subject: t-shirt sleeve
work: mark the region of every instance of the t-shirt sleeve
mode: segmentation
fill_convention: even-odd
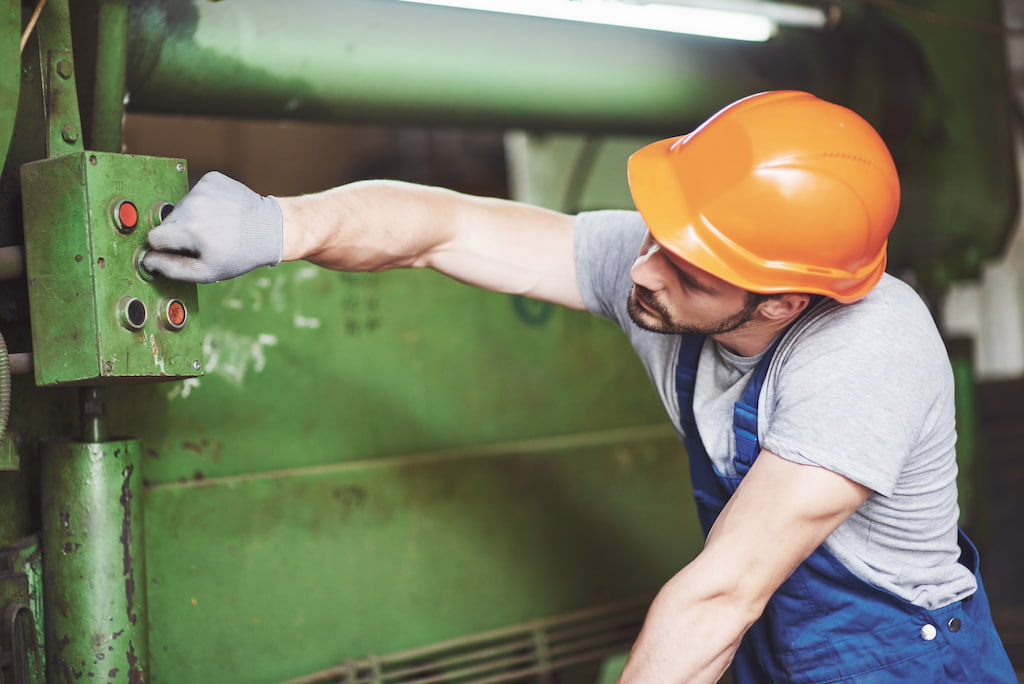
[[[574,251],[578,285],[585,305],[588,311],[616,321],[623,327],[628,321],[625,304],[631,285],[629,271],[636,258],[647,229],[638,213],[626,211],[598,211],[581,213],[576,220],[574,239]]]
[[[578,285],[585,305],[588,311],[612,320],[623,330],[640,359],[659,394],[673,424],[678,424],[678,400],[675,389],[675,363],[678,353],[680,337],[652,332],[639,327],[630,319],[627,308],[627,299],[633,284],[629,274],[648,229],[638,213],[625,211],[600,211],[580,214],[576,221],[574,240],[575,259]]]
[[[946,353],[930,331],[891,316],[888,325],[867,327],[855,319],[861,314],[855,306],[846,306],[812,322],[793,343],[780,348],[775,363],[771,424],[761,441],[764,448],[789,461],[828,468],[885,496],[891,496],[914,451],[943,443],[951,436],[941,433],[950,424],[952,380]],[[885,324],[885,316],[873,320]]]

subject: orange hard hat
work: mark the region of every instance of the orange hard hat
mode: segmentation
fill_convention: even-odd
[[[690,134],[653,143],[632,154],[628,166],[629,186],[636,205],[656,242],[673,254],[726,281],[747,290],[762,293],[801,292],[826,295],[846,304],[862,298],[876,285],[885,270],[887,238],[898,211],[900,195],[898,175],[890,153],[877,132],[853,111],[800,91],[773,91],[750,96],[725,107]]]

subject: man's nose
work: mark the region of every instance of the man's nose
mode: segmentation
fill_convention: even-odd
[[[663,289],[665,272],[664,261],[663,257],[660,253],[660,247],[654,242],[645,246],[646,250],[640,253],[634,262],[630,270],[630,275],[633,282],[638,285],[652,291],[658,291]]]

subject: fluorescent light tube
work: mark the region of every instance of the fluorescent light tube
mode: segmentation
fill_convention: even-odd
[[[778,26],[771,19],[758,14],[679,5],[667,3],[636,3],[611,0],[402,0],[414,3],[581,22],[750,41],[767,41],[775,32]]]

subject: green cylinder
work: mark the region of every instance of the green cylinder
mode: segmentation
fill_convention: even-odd
[[[717,105],[766,88],[767,82],[759,67],[767,53],[781,60],[787,48],[569,22],[376,0],[291,0],[249,0],[241,3],[186,0],[139,0],[131,3],[127,74],[131,112],[325,121],[406,122],[480,126],[674,132],[707,116]]]
[[[137,441],[111,441],[94,443],[53,441],[42,445],[42,475],[43,575],[47,654],[47,677],[49,682],[143,682],[148,680],[148,638],[139,448]]]
[[[129,11],[128,0],[105,0],[100,3],[96,44],[97,57],[95,86],[93,96],[91,150],[117,152],[121,150],[124,109],[125,77],[127,50],[127,30]]]

